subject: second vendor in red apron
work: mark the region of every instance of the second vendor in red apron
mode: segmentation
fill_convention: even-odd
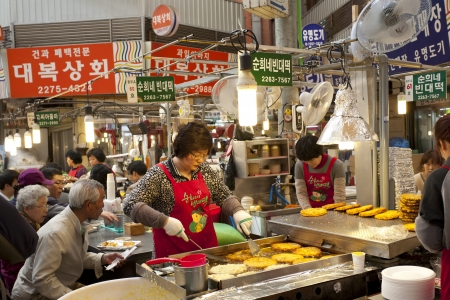
[[[295,166],[295,183],[296,193],[299,204],[303,209],[321,207],[327,204],[331,204],[337,202],[345,202],[346,198],[345,191],[345,171],[343,162],[336,158],[328,155],[323,151],[323,147],[317,144],[317,136],[308,135],[301,138],[295,146],[297,158],[299,159]]]

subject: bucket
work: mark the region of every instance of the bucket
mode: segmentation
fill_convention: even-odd
[[[174,264],[174,271],[175,283],[186,290],[186,295],[194,294],[208,290],[208,263],[202,264],[204,265],[193,267],[181,267]]]

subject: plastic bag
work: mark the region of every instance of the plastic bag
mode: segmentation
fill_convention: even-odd
[[[430,264],[434,272],[436,273],[435,284],[436,287],[441,288],[441,257],[430,258]]]
[[[224,168],[224,182],[227,187],[232,191],[234,191],[235,187],[235,180],[236,168],[235,166],[233,153],[231,153],[228,161]]]
[[[360,228],[367,230],[370,234],[370,238],[383,241],[396,240],[400,240],[406,238],[408,234],[408,230],[401,224],[397,225],[379,227],[369,226],[362,223],[361,223],[359,224]]]

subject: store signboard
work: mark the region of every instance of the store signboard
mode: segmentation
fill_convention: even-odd
[[[137,91],[136,86],[136,76],[128,76],[126,79],[126,87],[127,99],[129,103],[137,103],[138,101]]]
[[[37,112],[35,113],[38,124],[42,127],[50,127],[59,125],[59,113],[56,111],[46,111],[44,112]]]
[[[252,73],[255,78],[257,85],[262,86],[292,86],[292,55],[288,54],[268,53],[256,52],[251,55],[252,59]]]
[[[165,36],[169,37],[174,35],[178,28],[179,22],[180,24],[180,19],[179,15],[177,11],[174,7],[168,5],[162,4],[157,7],[154,11],[152,17],[152,26],[153,30],[157,35],[161,36]]]
[[[137,95],[138,102],[156,102],[175,101],[175,89],[174,78],[171,76],[160,76],[150,77],[147,76],[143,77],[136,77],[135,84],[135,88]],[[131,84],[128,85],[131,87]]]
[[[302,42],[304,47],[307,48],[312,48],[320,46],[324,44],[326,40],[326,36],[324,28],[321,25],[312,23],[307,25],[303,27],[302,32]]]
[[[446,71],[439,71],[437,72],[427,73],[423,74],[411,75],[405,77],[405,93],[407,101],[421,101],[434,100],[439,99],[446,98],[447,93]]]
[[[450,52],[449,31],[450,19],[447,20],[446,16],[450,14],[450,9],[444,0],[432,0],[432,12],[426,28],[411,42],[395,51],[386,53],[388,57],[392,59],[405,60],[430,65],[435,65],[450,62]],[[390,65],[389,70],[390,75],[412,71],[414,71],[414,69]]]
[[[168,69],[176,71],[204,73],[217,72],[230,67],[225,64],[220,64],[220,61],[227,62],[237,62],[237,54],[208,50],[193,57],[192,59],[210,61],[218,61],[218,63],[211,64],[199,62],[186,62],[182,61],[175,64],[166,69]],[[153,53],[150,63],[150,69],[158,69],[173,62],[172,58],[185,58],[194,53],[198,53],[202,49],[176,45],[172,45]],[[205,96],[211,96],[211,92],[213,87],[217,81],[213,81],[208,83],[196,85],[196,86],[184,89],[183,91],[192,94],[196,93]],[[202,75],[190,75],[192,74],[180,75],[174,74],[175,85],[203,77]],[[153,42],[151,44],[151,49],[154,50],[164,45],[165,44]]]

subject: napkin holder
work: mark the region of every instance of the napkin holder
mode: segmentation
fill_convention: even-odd
[[[130,222],[124,224],[124,230],[125,234],[127,234],[131,236],[140,235],[144,234],[145,232],[145,226],[139,223],[134,223]]]

